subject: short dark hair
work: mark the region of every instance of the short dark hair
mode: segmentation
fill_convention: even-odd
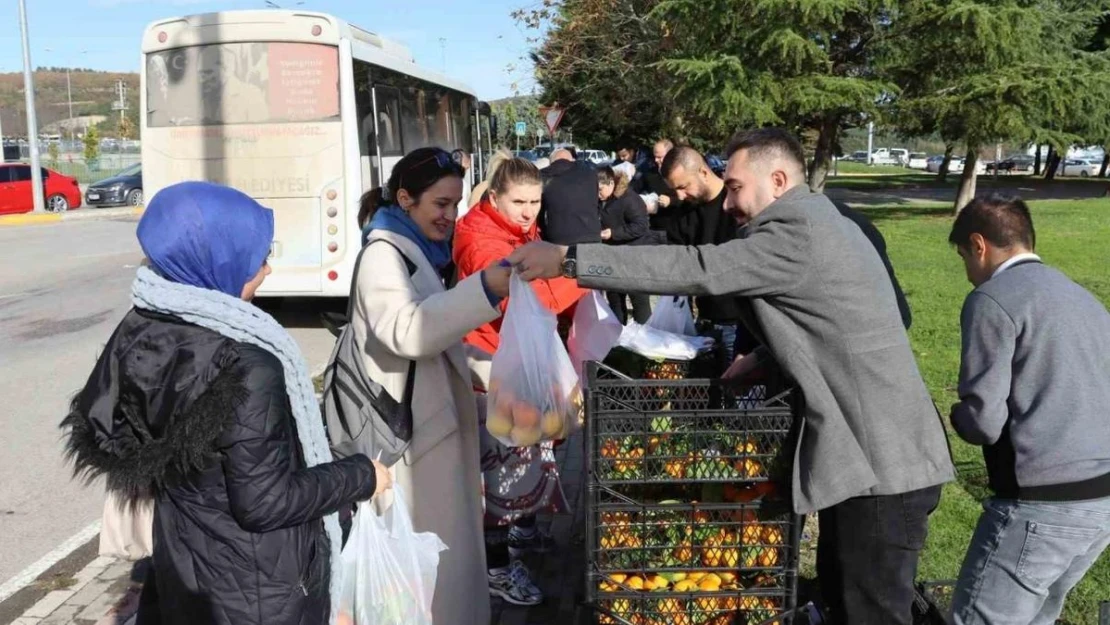
[[[970,245],[971,235],[977,233],[993,245],[1003,249],[1021,245],[1030,250],[1035,249],[1035,231],[1029,209],[1026,203],[1018,197],[993,194],[986,197],[975,198],[960,211],[955,220],[948,240],[950,244],[967,249]]]
[[[665,157],[660,167],[660,173],[664,178],[668,178],[673,172],[675,168],[680,166],[688,172],[696,172],[700,167],[707,166],[706,160],[700,152],[693,148],[688,146],[678,146],[670,150]]]
[[[793,133],[781,128],[763,128],[738,132],[730,141],[726,149],[725,157],[730,158],[740,150],[748,150],[750,159],[757,160],[777,156],[791,160],[804,172],[806,168],[806,157],[801,144]]]

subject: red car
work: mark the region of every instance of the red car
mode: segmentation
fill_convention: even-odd
[[[0,214],[13,214],[32,212],[33,206],[31,168],[28,164],[9,163],[0,165]],[[42,175],[45,192],[47,211],[58,213],[79,208],[82,202],[82,196],[77,179],[43,167]]]

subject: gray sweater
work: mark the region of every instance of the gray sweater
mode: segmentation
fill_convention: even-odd
[[[1036,500],[1077,500],[1110,496],[1110,313],[1095,297],[1060,272],[1035,260],[1016,263],[980,286],[967,297],[962,312],[962,359],[959,387],[960,402],[953,407],[951,422],[962,439],[983,447],[992,489],[1000,497]]]

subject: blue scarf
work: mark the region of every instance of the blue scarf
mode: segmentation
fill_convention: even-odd
[[[421,231],[419,227],[405,211],[396,205],[379,209],[375,214],[369,225],[369,231],[381,229],[407,238],[416,244],[421,250],[429,261],[437,270],[442,271],[452,260],[451,244],[447,241],[437,242],[429,240]]]

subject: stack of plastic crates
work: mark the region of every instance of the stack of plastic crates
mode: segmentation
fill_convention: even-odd
[[[634,379],[604,364],[588,363],[586,455],[589,474],[586,516],[586,601],[603,625],[747,625],[787,623],[795,605],[801,517],[793,514],[785,496],[789,480],[795,423],[793,392],[760,385],[734,394],[712,379],[681,379],[682,372],[666,366],[651,367],[646,379]]]

